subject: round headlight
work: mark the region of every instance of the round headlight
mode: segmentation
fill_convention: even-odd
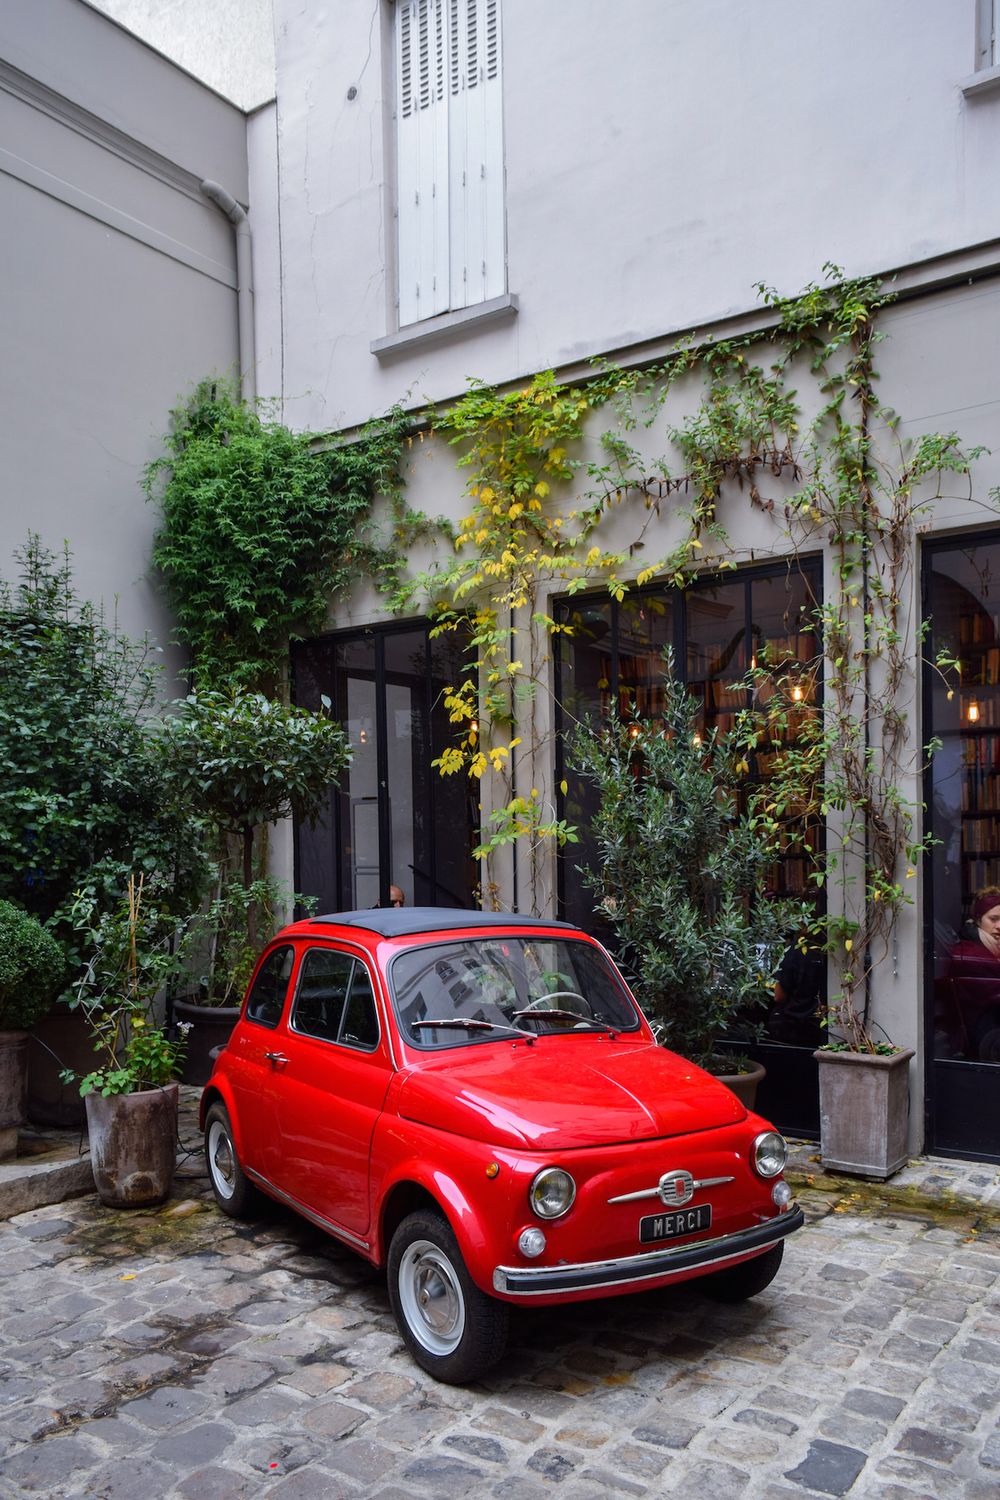
[[[787,1159],[787,1149],[785,1141],[777,1132],[769,1131],[761,1134],[754,1141],[752,1151],[752,1162],[755,1170],[761,1177],[768,1179],[778,1176],[784,1169]]]
[[[529,1201],[534,1212],[543,1219],[555,1219],[565,1214],[573,1204],[576,1192],[575,1182],[567,1172],[557,1168],[546,1168],[535,1175],[529,1190]]]

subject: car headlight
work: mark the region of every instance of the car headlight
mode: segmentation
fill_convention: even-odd
[[[755,1138],[752,1149],[752,1163],[757,1174],[766,1179],[774,1178],[783,1171],[787,1160],[787,1148],[784,1139],[776,1132],[768,1130]]]
[[[545,1168],[536,1174],[529,1189],[529,1202],[534,1212],[544,1219],[555,1219],[565,1214],[573,1204],[576,1193],[576,1185],[571,1175],[559,1168]]]

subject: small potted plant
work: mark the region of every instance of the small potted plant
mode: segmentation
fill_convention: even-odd
[[[29,1028],[47,1012],[63,978],[66,960],[59,943],[38,920],[11,902],[0,900],[0,1160],[16,1154],[18,1133],[26,1118]]]
[[[125,897],[113,911],[101,911],[93,893],[80,893],[74,908],[77,929],[91,954],[78,988],[78,1000],[88,1019],[100,1065],[82,1077],[66,1072],[65,1081],[76,1081],[84,1098],[95,1186],[103,1203],[115,1207],[142,1207],[164,1202],[170,1191],[176,1157],[178,1087],[176,1080],[187,1039],[183,1028],[171,1039],[155,1018],[154,1003],[179,961],[171,948],[173,919],[144,901],[144,877],[131,875]]]
[[[804,920],[800,903],[775,900],[767,891],[767,877],[776,857],[773,841],[744,798],[747,767],[737,735],[700,729],[698,701],[669,673],[669,663],[662,689],[662,713],[655,721],[612,715],[603,726],[581,728],[569,743],[569,764],[595,785],[601,802],[591,825],[598,858],[582,872],[613,932],[618,957],[663,1044],[726,1080],[748,1104],[764,1071],[719,1045],[738,1023],[743,1036],[753,1032],[755,1013],[762,1015],[773,993],[773,973],[787,944],[787,934]]]

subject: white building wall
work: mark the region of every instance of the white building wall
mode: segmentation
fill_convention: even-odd
[[[821,12],[796,0],[628,0],[614,7],[594,0],[502,0],[507,191],[508,286],[521,305],[516,319],[378,360],[370,345],[395,329],[393,190],[383,128],[390,109],[389,0],[343,0],[337,7],[275,0],[280,206],[285,325],[284,395],[294,424],[329,429],[356,424],[402,397],[414,404],[458,393],[471,373],[497,383],[711,322],[752,307],[758,279],[793,293],[834,260],[850,275],[885,270],[993,238],[1000,179],[995,94],[966,98],[960,86],[973,70],[976,0],[846,0]]]

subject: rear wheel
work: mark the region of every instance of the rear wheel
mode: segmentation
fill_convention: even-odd
[[[442,1216],[429,1211],[413,1213],[403,1220],[393,1236],[388,1254],[388,1287],[391,1304],[402,1337],[415,1361],[438,1380],[450,1384],[461,1384],[475,1379],[498,1362],[505,1348],[508,1328],[508,1307],[480,1291],[470,1277],[451,1228]]]
[[[759,1256],[728,1269],[716,1272],[701,1278],[698,1286],[707,1296],[724,1303],[738,1303],[753,1297],[765,1289],[775,1277],[782,1262],[784,1247],[783,1240]]]
[[[252,1218],[263,1208],[265,1199],[259,1191],[245,1176],[237,1155],[228,1113],[222,1103],[215,1103],[207,1111],[204,1138],[205,1155],[211,1185],[218,1206],[228,1216],[236,1218]]]

